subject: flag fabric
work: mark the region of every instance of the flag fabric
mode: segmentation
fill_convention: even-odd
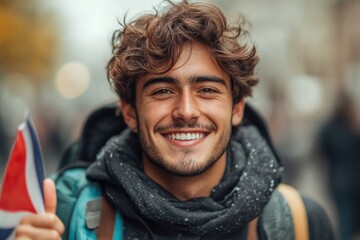
[[[39,144],[36,133],[29,118],[27,116],[26,119],[18,128],[16,140],[13,146],[5,171],[3,178],[2,188],[0,191],[0,240],[4,239],[9,240],[14,238],[15,234],[15,229],[22,217],[26,216],[30,213],[45,213],[43,187],[44,173],[44,169],[40,145]]]

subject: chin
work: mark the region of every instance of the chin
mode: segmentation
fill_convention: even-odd
[[[194,160],[190,159],[186,160],[182,160],[182,164],[172,164],[167,162],[162,159],[153,159],[149,158],[150,161],[157,166],[163,171],[167,173],[168,174],[180,177],[192,177],[200,175],[204,173],[212,167],[218,159],[210,159],[204,163],[199,164],[199,163],[194,162]]]

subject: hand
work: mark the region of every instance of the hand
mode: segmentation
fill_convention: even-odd
[[[46,213],[42,214],[32,214],[27,216],[22,219],[19,225],[16,230],[16,240],[27,240],[31,239],[42,240],[52,240],[52,239],[56,240],[61,239],[61,235],[64,231],[64,225],[55,213],[56,213],[57,198],[56,193],[55,183],[50,179],[45,179],[43,184],[44,188],[45,208]]]

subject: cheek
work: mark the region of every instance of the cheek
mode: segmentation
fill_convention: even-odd
[[[171,108],[169,106],[162,104],[156,103],[152,103],[154,104],[149,104],[143,105],[142,109],[139,109],[139,116],[142,116],[139,120],[141,125],[146,125],[147,128],[152,129],[158,124],[160,123],[162,119],[166,118],[166,116],[169,116],[171,112]]]
[[[232,113],[232,104],[227,102],[228,101],[214,101],[208,102],[210,101],[205,101],[201,103],[201,108],[203,111],[216,116],[219,118],[221,118],[230,117]]]

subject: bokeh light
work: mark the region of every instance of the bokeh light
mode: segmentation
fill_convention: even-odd
[[[323,88],[321,84],[319,79],[313,76],[306,75],[302,75],[292,79],[287,86],[287,93],[289,106],[292,110],[293,113],[302,116],[306,116],[317,113],[322,106],[323,94]]]
[[[87,66],[82,63],[78,62],[69,62],[62,66],[58,71],[56,75],[55,82],[56,88],[61,96],[67,99],[74,99],[80,96],[85,93],[88,88],[90,84],[90,72]]]

